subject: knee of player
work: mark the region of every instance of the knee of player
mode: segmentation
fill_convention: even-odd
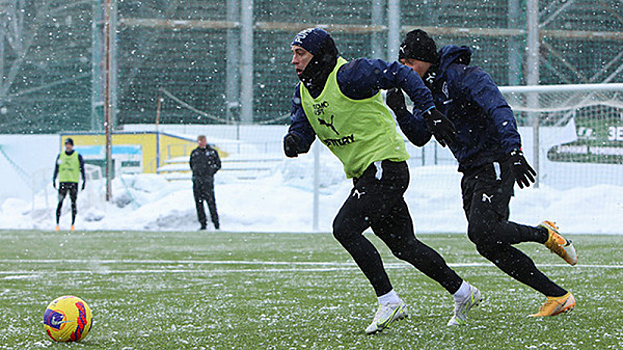
[[[349,236],[348,231],[347,231],[342,223],[338,223],[334,221],[332,229],[333,229],[333,236],[340,242],[344,240]]]
[[[495,246],[489,243],[483,242],[478,242],[480,243],[476,243],[476,248],[479,254],[486,258],[490,260],[494,257],[494,253],[496,252]]]
[[[333,230],[333,236],[340,242],[347,242],[350,240],[352,240],[357,233],[352,229],[353,225],[348,222],[348,220],[341,220],[337,218],[334,221],[332,226]]]
[[[501,252],[504,251],[503,246],[508,245],[495,238],[495,235],[490,233],[487,236],[486,232],[485,235],[476,235],[470,236],[470,240],[474,243],[479,254],[491,261],[496,260]]]

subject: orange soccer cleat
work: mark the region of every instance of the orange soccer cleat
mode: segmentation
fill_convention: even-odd
[[[576,301],[572,294],[570,292],[560,297],[549,297],[537,314],[530,315],[530,317],[542,317],[553,316],[571,311],[575,307]]]
[[[549,235],[548,240],[544,243],[547,248],[552,252],[556,254],[565,260],[568,264],[572,265],[576,265],[578,260],[577,254],[575,249],[572,244],[572,241],[565,238],[558,233],[558,228],[554,222],[548,221],[543,221],[539,226],[547,229]]]

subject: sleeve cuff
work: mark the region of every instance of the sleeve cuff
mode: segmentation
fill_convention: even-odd
[[[435,105],[431,106],[423,111],[423,113],[429,112],[431,110],[437,107],[433,106]]]

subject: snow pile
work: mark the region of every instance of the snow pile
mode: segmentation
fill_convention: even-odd
[[[231,171],[222,170],[215,176],[215,192],[222,230],[236,232],[313,232],[314,151],[294,159],[284,159],[278,141],[274,149],[267,149],[261,156],[277,160],[267,173],[259,177],[242,180]],[[112,186],[113,202],[105,202],[105,185],[102,180],[88,181],[86,189],[79,194],[76,228],[80,230],[196,230],[200,227],[196,217],[191,180],[167,181],[163,176],[154,174],[135,175],[124,175],[113,180]],[[0,180],[3,184],[0,193],[0,229],[54,229],[57,192],[52,186],[51,181],[54,160],[59,151],[59,135],[0,136],[1,144],[13,163],[17,163],[32,178],[26,179],[7,158],[0,157]],[[538,188],[516,189],[516,196],[511,202],[511,221],[534,225],[545,219],[556,221],[563,232],[586,233],[623,234],[623,185],[597,185],[588,187],[554,188],[542,185]],[[418,166],[411,164],[411,185],[405,195],[418,233],[447,232],[466,233],[466,222],[462,208],[460,185],[461,174],[456,171],[456,165]],[[351,189],[351,181],[346,179],[340,162],[321,147],[321,167],[318,173],[319,195],[318,230],[330,233],[333,219]],[[234,151],[245,146],[243,142],[222,140],[210,135],[234,158]],[[71,216],[69,199],[65,198],[61,220],[61,229],[69,229]],[[270,138],[277,139],[284,130],[275,130]],[[582,176],[576,168],[568,173]],[[254,132],[253,136],[267,138],[262,133]],[[26,147],[34,142],[41,147]],[[259,152],[257,147],[247,152]],[[30,188],[37,189],[33,195]]]
[[[271,176],[250,180],[240,180],[224,172],[217,173],[215,181],[216,195],[222,230],[238,232],[311,232],[313,227],[313,172],[309,159],[286,160]],[[161,176],[153,174],[123,175],[114,180],[112,190],[115,199],[109,203],[103,200],[104,183],[89,183],[86,190],[79,194],[79,211],[76,227],[81,230],[198,230],[191,184],[190,180],[168,181]],[[623,186],[600,185],[595,187],[558,190],[545,187],[516,190],[516,197],[511,202],[511,219],[528,224],[536,224],[542,220],[549,219],[558,222],[566,233],[597,233],[620,234],[623,226],[623,215],[613,215],[623,212]],[[466,223],[461,205],[460,175],[453,166],[411,168],[411,185],[405,196],[410,208],[418,233],[435,232],[466,232]],[[0,206],[0,228],[15,229],[53,229],[56,203],[55,191],[51,185],[36,196],[35,206],[25,200],[13,198],[6,199]],[[324,164],[320,179],[319,231],[330,231],[333,218],[351,189],[351,182],[345,178],[339,162]],[[68,228],[70,223],[70,201],[66,198],[61,219],[61,228]]]

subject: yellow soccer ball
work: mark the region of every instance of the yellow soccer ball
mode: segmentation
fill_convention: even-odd
[[[92,314],[90,309],[86,302],[79,298],[74,296],[62,296],[52,301],[47,307],[44,314],[44,325],[48,335],[55,341],[64,342],[80,341],[86,337],[92,325]]]

